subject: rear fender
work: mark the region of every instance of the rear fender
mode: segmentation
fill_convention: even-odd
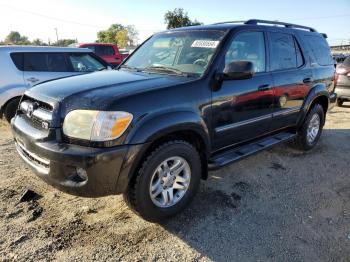
[[[326,98],[328,102],[327,107],[328,109],[329,101],[329,93],[327,89],[325,84],[321,83],[312,87],[304,101],[299,118],[297,124],[298,127],[300,127],[303,123],[305,119],[307,114],[311,108],[315,100],[321,97],[325,97]]]

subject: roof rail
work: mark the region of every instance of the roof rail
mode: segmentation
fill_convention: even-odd
[[[263,20],[255,19],[252,19],[245,21],[245,24],[256,25],[260,23],[263,24],[280,25],[284,26],[287,28],[305,29],[310,31],[313,32],[317,32],[314,28],[308,27],[305,26],[288,23],[275,21]]]
[[[220,22],[212,24],[213,25],[227,24],[230,23],[244,23],[247,21],[243,20],[239,20],[235,21],[228,21]]]

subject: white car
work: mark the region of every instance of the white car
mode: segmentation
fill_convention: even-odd
[[[9,122],[15,114],[21,97],[25,90],[33,86],[51,80],[76,75],[109,69],[111,68],[106,62],[94,54],[91,50],[83,48],[46,47],[16,46],[0,46],[0,117],[5,117]]]

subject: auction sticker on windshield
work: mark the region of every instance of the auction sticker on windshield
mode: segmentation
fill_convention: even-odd
[[[216,48],[219,43],[219,41],[203,40],[196,40],[192,43],[191,47],[208,48]]]

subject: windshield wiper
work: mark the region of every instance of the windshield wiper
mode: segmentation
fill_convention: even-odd
[[[122,68],[135,71],[139,72],[142,70],[140,68],[127,65],[123,65],[119,67]]]
[[[170,67],[160,66],[150,66],[145,68],[144,67],[143,71],[154,71],[166,73],[172,73],[178,75],[184,76],[188,77],[196,75],[195,74],[184,72],[178,69]]]

